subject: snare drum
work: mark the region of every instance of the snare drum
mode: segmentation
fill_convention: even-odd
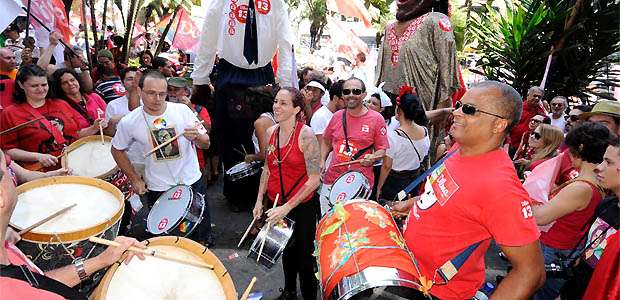
[[[260,172],[262,167],[262,162],[254,161],[249,163],[245,162],[238,163],[225,172],[230,181],[236,181],[256,174]]]
[[[84,258],[94,257],[104,251],[107,247],[89,242],[88,237],[96,236],[110,240],[114,240],[117,236],[121,217],[124,209],[124,201],[122,193],[111,184],[99,179],[74,176],[64,176],[60,177],[52,177],[31,181],[17,187],[18,195],[18,200],[10,222],[14,227],[25,228],[39,221],[61,209],[76,203],[77,205],[55,218],[23,235],[19,247],[32,261],[44,271],[48,271],[71,264],[79,257]]]
[[[248,254],[248,258],[255,260],[258,255],[263,239],[266,235],[265,243],[260,257],[258,263],[269,269],[269,268],[273,267],[281,256],[293,232],[294,221],[291,220],[285,217],[275,225],[270,228],[268,234],[267,232],[268,224],[265,225],[258,234],[251,246],[250,250]]]
[[[65,153],[61,159],[61,165],[65,168],[71,169],[73,175],[97,178],[107,181],[120,189],[124,196],[126,200],[134,193],[129,179],[118,167],[111,153],[111,137],[104,136],[104,143],[101,142],[100,136],[87,136],[74,142],[65,149]]]
[[[329,194],[329,202],[331,207],[338,202],[343,202],[345,203],[353,199],[368,199],[371,192],[371,186],[368,180],[361,172],[355,171],[349,171],[338,177],[331,187]]]
[[[214,266],[214,270],[189,265],[165,260],[147,255],[143,261],[134,257],[129,264],[116,264],[112,265],[91,297],[96,300],[112,299],[117,300],[132,299],[148,299],[152,300],[165,299],[182,299],[237,300],[237,294],[231,277],[224,266],[210,250],[195,242],[184,238],[167,236],[148,239],[148,247],[183,259],[206,263]]]
[[[405,299],[423,299],[423,295],[419,291],[418,274],[404,240],[389,213],[381,206],[375,202],[359,199],[344,203],[340,203],[331,211],[321,219],[316,232],[319,272],[322,287],[323,299],[392,299],[388,295],[396,295]]]
[[[164,192],[155,202],[148,215],[146,222],[148,232],[155,235],[163,235],[188,236],[198,225],[202,221],[202,217],[205,207],[204,196],[194,191],[190,186],[184,185],[177,185]]]

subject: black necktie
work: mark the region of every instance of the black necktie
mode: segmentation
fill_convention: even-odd
[[[258,47],[257,34],[256,17],[256,13],[254,4],[254,0],[249,0],[246,21],[244,41],[244,48],[243,53],[245,57],[249,64],[255,63],[256,65],[258,62]]]

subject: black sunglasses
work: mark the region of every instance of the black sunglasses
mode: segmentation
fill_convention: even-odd
[[[352,93],[354,94],[352,95],[360,95],[364,92],[363,91],[362,89],[343,89],[342,92],[343,95],[348,95]]]
[[[533,137],[538,140],[541,139],[541,134],[537,132],[533,132]]]
[[[506,118],[499,115],[481,110],[472,105],[468,104],[464,104],[460,102],[462,101],[457,101],[454,106],[455,110],[457,110],[462,107],[462,112],[467,115],[475,115],[476,112],[478,112],[497,117],[498,118],[502,119],[506,119]]]

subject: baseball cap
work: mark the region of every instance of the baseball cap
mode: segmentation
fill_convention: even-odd
[[[187,80],[187,79],[180,77],[172,77],[168,79],[168,84],[169,86],[178,87],[180,88],[187,87],[189,84]]]
[[[325,93],[326,91],[325,87],[320,83],[316,81],[310,81],[306,86],[306,87],[311,86],[309,87],[314,87],[319,89]]]
[[[591,111],[581,114],[580,117],[583,120],[587,120],[590,116],[595,115],[601,115],[599,114],[608,115],[614,117],[620,117],[620,102],[611,100],[601,100],[596,103]]]

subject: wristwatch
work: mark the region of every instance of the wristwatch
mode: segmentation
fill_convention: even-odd
[[[88,278],[88,275],[84,267],[84,260],[83,258],[79,258],[75,260],[74,265],[76,269],[76,271],[81,281],[82,281]]]

